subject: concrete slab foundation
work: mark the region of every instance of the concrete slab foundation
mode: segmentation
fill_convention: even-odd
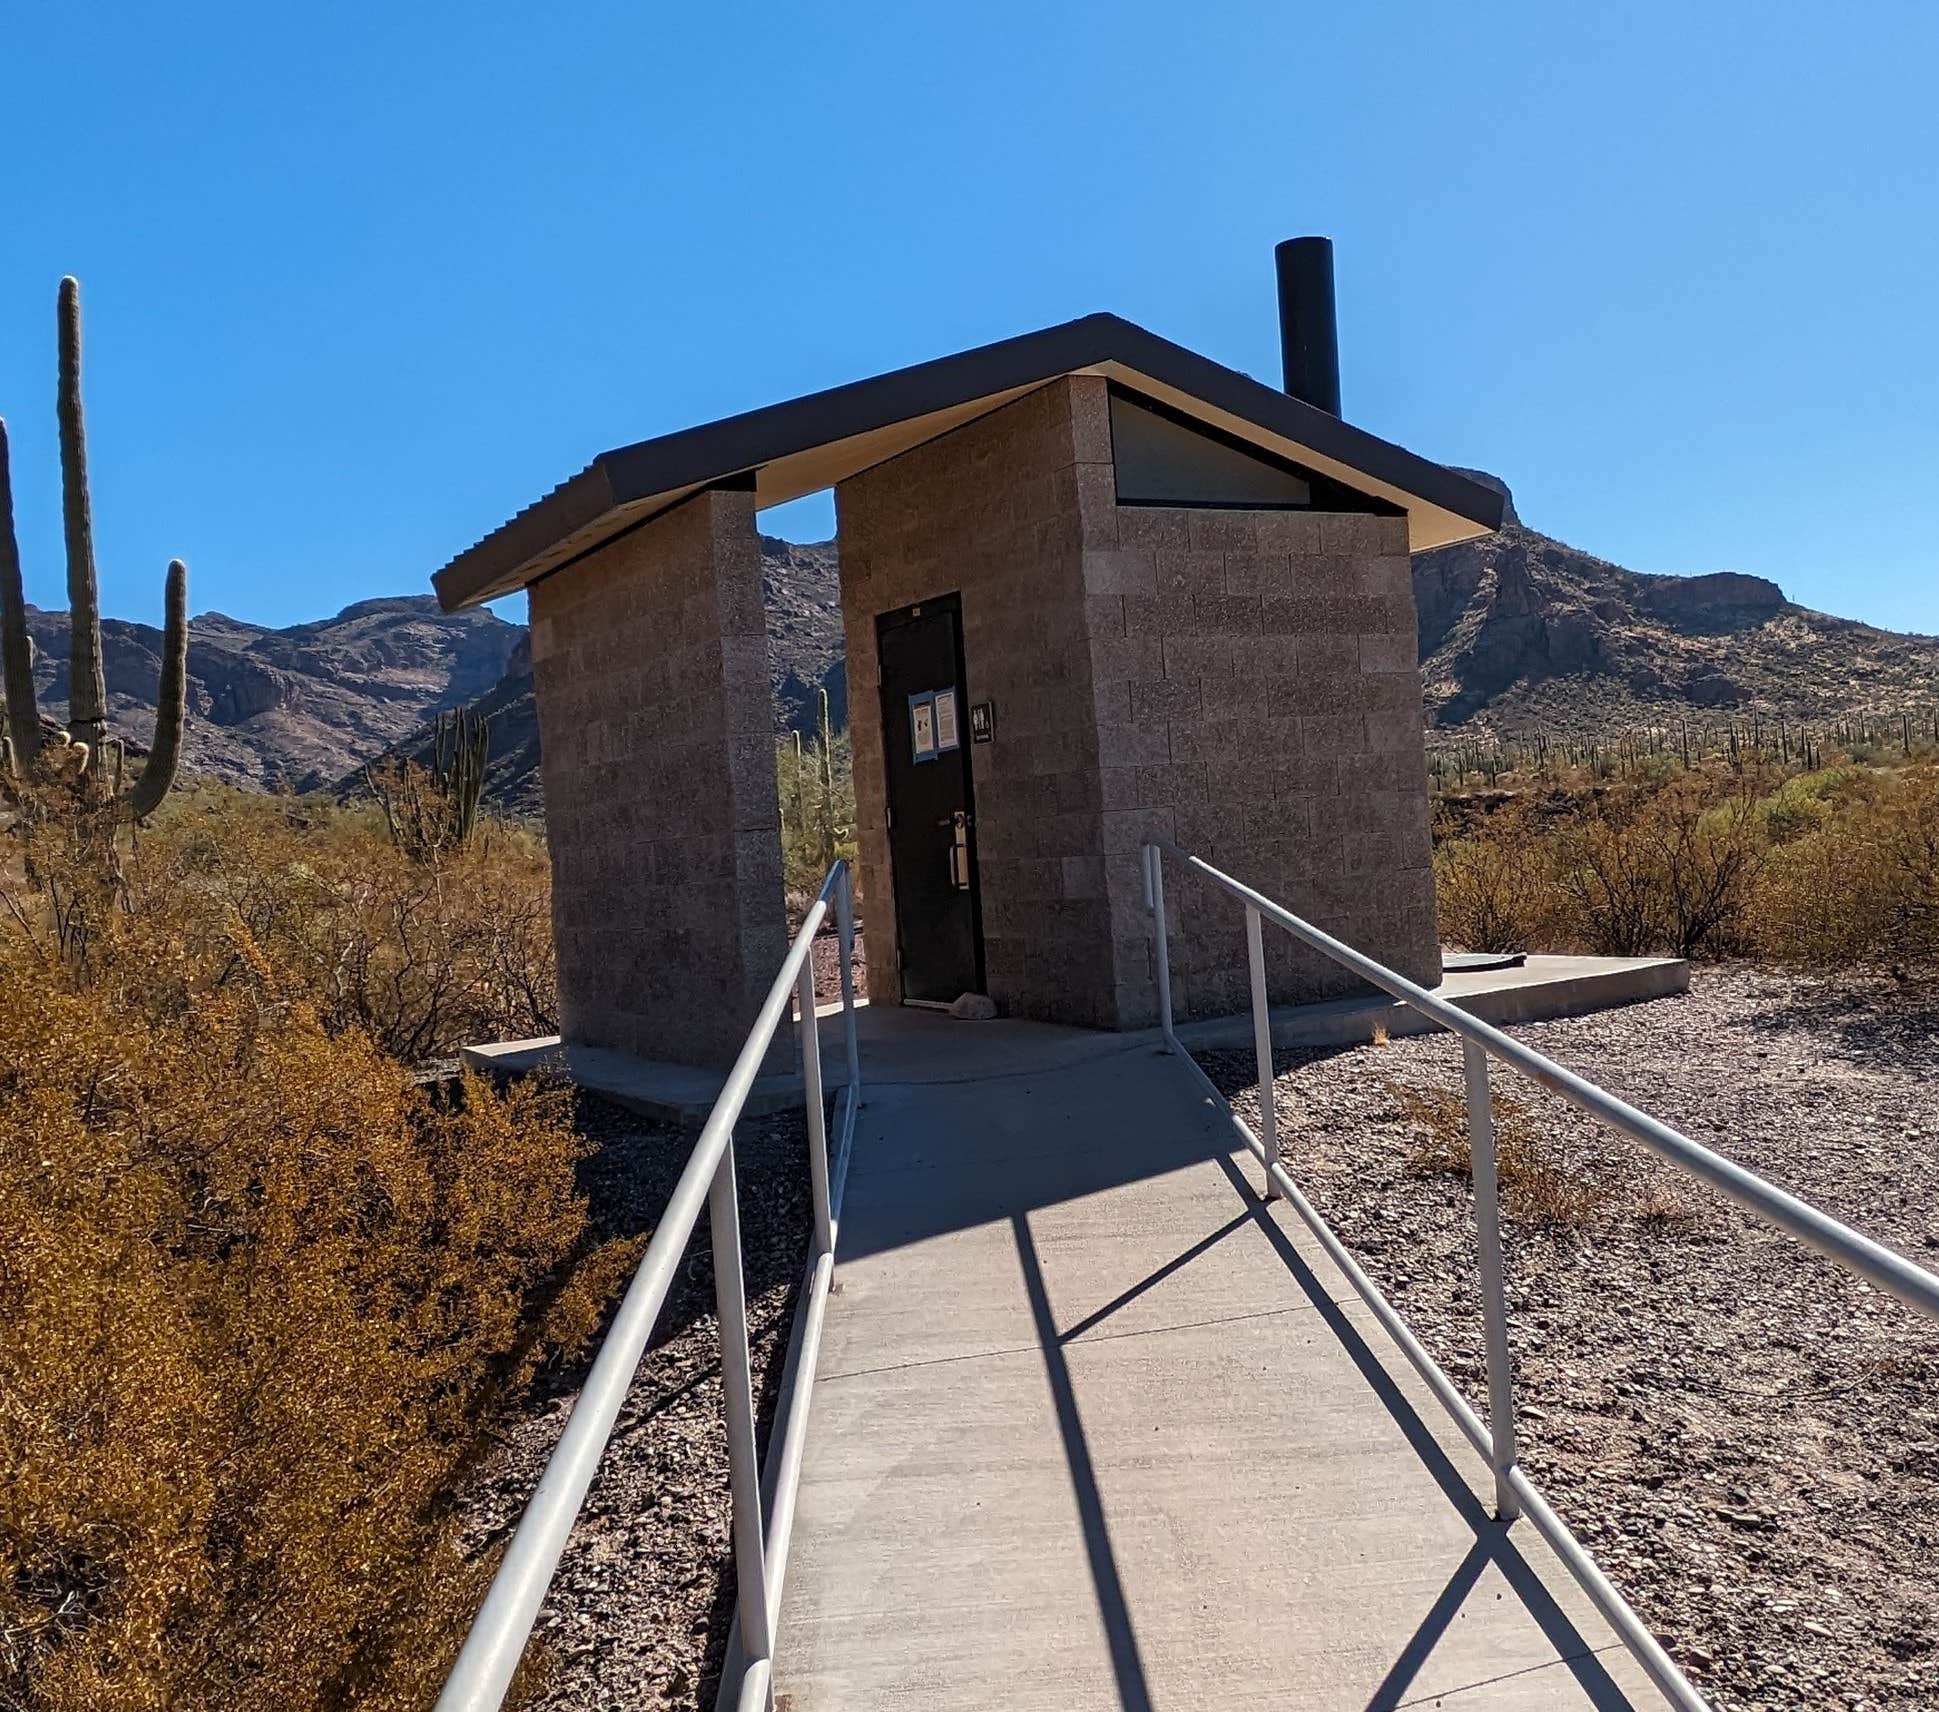
[[[858,1036],[865,1055],[893,1052],[899,1080],[924,1083],[966,1082],[1011,1072],[1022,1052],[1038,1067],[1111,1055],[1155,1039],[1155,1032],[1119,1033],[1012,1021],[959,1022],[930,1013],[865,1004],[858,1013]],[[1530,955],[1520,967],[1448,973],[1436,993],[1498,1027],[1567,1016],[1687,991],[1690,970],[1682,960]],[[565,1075],[579,1087],[656,1120],[697,1128],[706,1119],[724,1082],[724,1073],[639,1057],[615,1049],[563,1044],[558,1036],[465,1047],[463,1061],[475,1071],[504,1075],[543,1071]],[[1434,1025],[1396,1001],[1379,994],[1274,1009],[1273,1037],[1280,1046],[1344,1045],[1368,1040],[1377,1026],[1395,1037],[1432,1030]],[[1251,1045],[1250,1017],[1242,1014],[1179,1025],[1178,1034],[1187,1047],[1242,1047]],[[797,1104],[802,1096],[799,1073],[778,1072],[757,1079],[746,1110],[757,1117]],[[824,1084],[837,1089],[845,1078],[838,1004],[820,1009]]]
[[[1498,1028],[1577,1015],[1688,991],[1690,966],[1682,959],[1542,955],[1530,954],[1518,966],[1481,970],[1448,969],[1434,994]],[[1316,1004],[1276,1007],[1271,1011],[1274,1043],[1283,1047],[1345,1045],[1367,1041],[1378,1026],[1391,1038],[1437,1031],[1437,1024],[1383,993],[1370,993]],[[1249,1046],[1252,1042],[1250,1013],[1179,1024],[1176,1031],[1183,1045],[1216,1048]]]

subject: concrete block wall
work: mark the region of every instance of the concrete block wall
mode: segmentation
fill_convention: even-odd
[[[1083,566],[1119,1027],[1156,1020],[1150,932],[1136,850],[1147,836],[1161,833],[1419,982],[1438,984],[1425,758],[1406,519],[1372,515],[1119,506],[1111,490],[1086,490]],[[1182,1016],[1228,1013],[1248,1000],[1243,913],[1238,904],[1167,863],[1168,919],[1175,1010]],[[1332,997],[1355,986],[1339,968],[1268,928],[1268,982],[1276,1003]],[[1104,383],[1073,381],[1077,411],[1108,422]]]
[[[553,908],[563,1032],[568,1040],[723,1070],[733,1060],[787,948],[760,556],[750,491],[715,489],[700,494],[531,588],[531,642],[544,761],[546,818],[554,870]],[[786,1063],[785,1043],[770,1062]]]
[[[1089,517],[1108,519],[1112,479],[1108,426],[1096,413],[1074,407],[1079,382],[1060,380],[838,486],[836,494],[871,1000],[895,1003],[900,997],[876,659],[876,615],[954,591],[961,595],[966,663],[965,702],[995,702],[995,741],[971,749],[988,992],[1008,1015],[1106,1026],[1117,1021],[1096,722],[1091,698],[1089,632],[1083,567]]]
[[[955,591],[963,601],[968,701],[996,702],[996,741],[972,747],[988,987],[1007,1014],[1130,1028],[1156,1020],[1156,993],[1139,851],[1148,836],[1167,836],[1420,982],[1439,982],[1415,620],[1405,519],[1370,515],[1117,505],[1105,382],[1081,376],[1059,381],[837,488],[862,866],[871,946],[870,995],[880,1003],[899,999],[875,653],[876,615]],[[1234,1010],[1248,996],[1242,912],[1174,867],[1168,875],[1175,1007],[1182,1017]],[[1269,932],[1267,974],[1277,1002],[1333,997],[1354,988],[1338,967]]]

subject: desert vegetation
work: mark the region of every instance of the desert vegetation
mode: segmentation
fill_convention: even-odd
[[[1569,950],[1620,955],[1663,953],[1706,959],[1747,956],[1820,969],[1859,968],[1915,977],[1939,975],[1939,755],[1910,741],[1896,757],[1835,749],[1828,760],[1816,741],[1789,764],[1768,754],[1709,758],[1686,766],[1675,752],[1638,756],[1611,776],[1567,763],[1506,775],[1496,791],[1440,794],[1436,817],[1437,895],[1444,939],[1474,949]]]
[[[783,864],[790,922],[799,921],[836,857],[856,859],[856,811],[850,733],[832,728],[827,689],[818,689],[818,735],[805,741],[797,731],[777,747],[777,785],[781,812]]]
[[[634,1245],[590,1241],[574,1169],[581,1150],[563,1093],[529,1085],[502,1094],[472,1077],[427,1083],[416,1067],[468,1038],[544,1029],[553,1009],[544,853],[526,836],[485,823],[462,848],[418,854],[392,840],[378,811],[265,799],[211,786],[177,794],[151,826],[133,832],[76,781],[53,780],[9,827],[0,863],[0,1391],[10,1400],[0,1427],[0,1707],[117,1709],[188,1704],[420,1706],[466,1627],[480,1579],[458,1552],[451,1498],[535,1373],[586,1340]]]
[[[582,1149],[563,1090],[426,1076],[423,1067],[471,1036],[546,1029],[554,1011],[545,854],[531,839],[478,818],[470,733],[431,770],[398,769],[382,809],[264,798],[175,779],[185,710],[186,570],[170,565],[157,737],[138,766],[107,726],[79,388],[78,290],[60,289],[60,428],[73,655],[65,726],[44,717],[35,700],[3,431],[0,435],[0,641],[6,696],[0,771],[0,1475],[0,1709],[123,1712],[192,1705],[247,1708],[424,1706],[456,1647],[479,1594],[483,1568],[463,1555],[454,1496],[537,1374],[584,1344],[638,1245],[591,1235],[575,1172]]]
[[[0,1388],[9,1403],[0,1424],[0,1706],[56,1711],[185,1705],[422,1706],[464,1631],[482,1583],[458,1549],[452,1499],[535,1374],[583,1345],[637,1245],[591,1240],[574,1172],[582,1147],[562,1090],[423,1077],[417,1064],[468,1037],[532,1031],[552,1020],[544,854],[525,836],[486,824],[465,847],[424,860],[392,842],[377,811],[278,801],[210,787],[179,794],[148,829],[103,826],[101,805],[48,788],[34,818],[15,816],[0,857]]]

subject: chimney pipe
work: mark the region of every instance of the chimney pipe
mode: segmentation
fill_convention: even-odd
[[[1309,235],[1283,241],[1274,249],[1285,391],[1292,396],[1338,417],[1340,410],[1339,364],[1331,239]]]

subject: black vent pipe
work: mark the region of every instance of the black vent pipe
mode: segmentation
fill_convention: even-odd
[[[1326,237],[1308,236],[1286,240],[1275,247],[1275,259],[1285,392],[1338,417],[1341,409],[1332,241]]]

